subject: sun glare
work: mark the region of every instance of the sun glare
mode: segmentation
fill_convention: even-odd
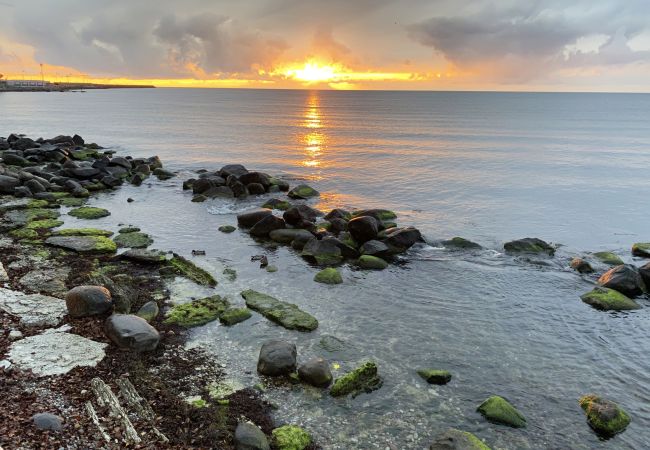
[[[341,69],[332,65],[322,65],[316,62],[307,62],[302,67],[286,69],[284,73],[287,77],[307,82],[326,82],[337,78],[337,72]]]

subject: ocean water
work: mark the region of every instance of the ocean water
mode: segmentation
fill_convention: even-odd
[[[259,316],[229,329],[213,323],[192,331],[192,343],[215,353],[228,366],[229,376],[243,384],[256,384],[255,364],[261,341],[280,336],[296,341],[300,362],[321,355],[336,365],[335,376],[370,358],[376,360],[386,383],[379,391],[353,399],[332,399],[318,390],[291,385],[267,390],[265,396],[278,405],[277,420],[305,425],[325,448],[426,448],[436,434],[451,426],[474,432],[494,448],[513,449],[578,448],[646,448],[650,439],[650,364],[647,341],[650,330],[650,301],[639,299],[644,308],[630,313],[602,313],[582,303],[578,297],[593,286],[593,278],[577,275],[566,267],[571,256],[611,249],[637,265],[628,252],[633,242],[650,240],[645,204],[650,190],[647,168],[650,162],[650,95],[606,94],[448,93],[158,89],[98,91],[82,93],[0,93],[0,135],[18,131],[35,137],[77,133],[104,146],[136,156],[159,155],[169,169],[179,171],[179,177],[165,182],[150,179],[141,188],[126,187],[91,201],[109,207],[113,215],[96,223],[115,230],[120,222],[138,225],[155,237],[155,247],[189,254],[193,248],[207,250],[196,262],[215,272],[220,283],[215,291],[243,304],[238,292],[250,287],[292,302],[319,318],[320,328],[312,333],[288,332]],[[230,162],[309,183],[323,193],[316,207],[384,207],[397,211],[400,224],[416,225],[429,242],[412,250],[387,271],[367,273],[343,265],[344,284],[327,288],[311,281],[316,271],[288,248],[260,245],[241,232],[223,236],[216,228],[235,222],[235,214],[264,202],[267,196],[240,201],[214,200],[196,205],[180,185],[198,169],[216,169]],[[600,441],[587,425],[576,399],[591,391],[621,403],[633,418],[626,432],[608,441]],[[487,423],[474,409],[492,393],[506,397],[528,417],[528,428],[517,430]],[[530,235],[561,245],[556,256],[543,265],[502,254],[503,241]],[[426,385],[414,371],[421,366],[449,369],[455,377],[444,387]],[[454,252],[439,245],[438,240],[460,235],[483,244],[484,250],[473,253]],[[173,291],[177,302],[209,292],[181,283]],[[268,274],[249,260],[254,254],[266,254],[280,272]],[[224,267],[235,267],[239,277],[232,283],[220,275]]]

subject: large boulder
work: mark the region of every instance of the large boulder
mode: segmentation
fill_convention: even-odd
[[[83,317],[95,315],[100,315],[111,311],[113,307],[113,302],[110,291],[106,288],[101,286],[82,285],[84,286],[78,286],[68,291],[65,298],[68,314],[72,317]]]
[[[306,258],[320,265],[327,265],[340,263],[343,259],[342,252],[333,240],[326,239],[320,240],[314,237],[309,240],[303,247],[301,255]]]
[[[378,374],[376,363],[370,361],[363,364],[357,368],[341,377],[336,379],[330,391],[330,396],[337,397],[351,395],[353,398],[363,393],[369,393],[380,388],[384,382]]]
[[[582,295],[581,297],[582,301],[598,310],[611,311],[632,310],[642,308],[636,302],[623,294],[613,289],[598,286],[591,291]]]
[[[379,230],[378,222],[374,217],[368,216],[360,216],[352,219],[348,222],[348,230],[353,239],[357,242],[361,244],[376,238]]]
[[[495,423],[509,426],[515,428],[526,428],[526,419],[520,412],[505,399],[499,396],[491,396],[480,405],[476,410],[480,413],[489,421]]]
[[[289,191],[287,195],[291,198],[296,199],[307,199],[313,197],[320,196],[319,192],[307,185],[302,184],[297,186]]]
[[[472,433],[452,428],[437,436],[429,448],[429,450],[489,450],[491,449]]]
[[[259,427],[250,422],[239,422],[235,431],[235,446],[236,450],[270,450],[270,446],[266,436]]]
[[[338,208],[332,210],[327,214],[326,214],[324,218],[325,220],[330,221],[334,219],[342,219],[346,221],[348,221],[352,218],[352,214],[349,212],[345,210]]]
[[[612,266],[615,266],[624,264],[624,261],[617,255],[612,252],[604,251],[602,252],[597,252],[592,255],[602,263]]]
[[[298,369],[298,374],[301,380],[316,387],[326,387],[331,384],[333,377],[328,362],[322,358],[313,358],[300,366]]]
[[[277,217],[273,215],[266,215],[259,221],[250,229],[250,235],[252,236],[261,238],[268,237],[271,232],[275,230],[284,229],[285,227],[285,221],[281,218]]]
[[[313,222],[319,217],[323,215],[322,212],[304,204],[300,204],[292,207],[283,213],[283,217],[286,222],[290,225],[295,226],[300,224],[305,221],[309,222]]]
[[[632,255],[635,256],[645,258],[650,258],[650,243],[648,242],[641,242],[633,244],[632,249]]]
[[[606,438],[611,437],[625,430],[631,420],[628,414],[621,408],[616,403],[593,394],[589,394],[580,398],[579,403],[586,415],[588,423],[595,432]]]
[[[303,229],[278,229],[270,232],[269,236],[273,241],[284,244],[289,244],[297,238],[307,241],[313,238],[315,236],[310,232]]]
[[[383,241],[389,248],[392,253],[400,253],[407,250],[418,242],[424,241],[419,230],[413,227],[406,227],[404,228],[396,228],[387,230],[386,236]]]
[[[219,171],[219,174],[224,178],[228,178],[228,176],[232,175],[236,177],[239,177],[249,172],[243,165],[239,164],[231,164],[222,167]]]
[[[525,253],[538,254],[545,253],[552,256],[555,252],[555,248],[543,240],[536,238],[524,238],[517,240],[511,241],[504,244],[504,249],[510,253]]]
[[[243,228],[251,228],[257,223],[265,217],[272,215],[272,211],[268,209],[257,209],[245,212],[244,212],[237,215],[237,221],[239,226]]]
[[[238,177],[239,181],[245,185],[253,184],[257,184],[262,185],[265,191],[271,186],[270,177],[264,173],[258,172],[248,172],[243,174]]]
[[[631,298],[641,295],[646,289],[644,282],[638,270],[635,266],[628,264],[623,264],[615,267],[606,272],[599,278],[598,283],[607,288],[613,289]]]
[[[16,187],[20,186],[21,183],[19,179],[10,176],[4,175],[0,175],[0,193],[7,194],[13,194]]]
[[[135,315],[123,314],[113,314],[105,321],[105,332],[111,341],[120,347],[138,352],[144,352],[154,350],[158,345],[160,338],[158,331],[154,328],[144,319]]]
[[[41,146],[33,140],[29,138],[25,137],[21,137],[16,140],[10,141],[10,145],[12,149],[19,150],[25,150],[36,147]]]
[[[269,340],[262,345],[259,355],[257,366],[257,370],[260,374],[270,376],[276,376],[287,375],[295,371],[296,367],[296,357],[297,353],[295,344],[282,340]]]
[[[362,210],[355,211],[351,214],[355,217],[364,216],[370,216],[375,218],[378,222],[390,221],[396,219],[397,215],[392,211],[384,209],[368,209]]]
[[[379,257],[384,257],[390,255],[390,250],[386,244],[380,241],[376,240],[371,240],[366,242],[361,246],[359,250],[362,255],[367,255]]]

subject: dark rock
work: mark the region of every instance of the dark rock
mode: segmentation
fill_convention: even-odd
[[[63,419],[59,416],[49,413],[38,413],[31,417],[33,422],[37,429],[42,430],[61,431],[63,428]]]
[[[131,178],[129,182],[135,186],[140,186],[143,182],[145,178],[139,173],[135,173]]]
[[[627,412],[615,403],[609,400],[600,397],[594,394],[589,394],[580,398],[579,403],[586,415],[588,423],[596,433],[605,438],[609,438],[624,431],[629,424],[631,420]]]
[[[407,250],[416,243],[424,240],[419,230],[413,227],[407,227],[405,228],[396,228],[388,230],[386,237],[382,240],[389,248],[392,253],[399,253]]]
[[[319,217],[323,215],[321,212],[305,204],[301,204],[290,208],[282,214],[285,221],[289,224],[293,226],[298,226],[304,221],[313,222]]]
[[[83,146],[85,143],[84,139],[80,136],[76,134],[72,137],[72,141],[75,145],[79,146]]]
[[[314,237],[305,244],[302,250],[301,255],[306,258],[313,261],[318,264],[325,265],[336,264],[341,262],[343,258],[341,249],[338,247],[336,242],[332,240],[319,240]]]
[[[5,175],[0,175],[0,192],[6,194],[12,194],[16,187],[20,186],[20,179]]]
[[[262,185],[265,191],[268,189],[271,184],[270,179],[266,174],[259,172],[248,172],[243,174],[238,177],[239,181],[245,185],[254,184],[258,184]]]
[[[140,308],[136,314],[137,316],[142,318],[148,322],[152,322],[159,314],[159,308],[158,304],[154,301],[149,301]]]
[[[134,315],[124,314],[113,314],[105,321],[105,331],[110,340],[120,347],[138,352],[144,352],[153,350],[157,347],[160,337],[158,331],[150,325],[142,318]]]
[[[302,230],[302,232],[296,234],[291,242],[292,248],[296,250],[303,250],[304,246],[315,236],[312,233],[306,230]],[[282,230],[277,230],[280,231]]]
[[[281,218],[277,217],[273,215],[266,215],[259,221],[250,229],[250,235],[256,237],[268,237],[270,232],[281,229],[285,228],[285,221]]]
[[[113,303],[111,294],[109,290],[102,286],[95,286],[85,285],[76,287],[67,292],[65,299],[68,312],[71,317],[83,317],[95,315],[100,315],[111,311],[113,307]]]
[[[30,162],[26,159],[16,154],[8,153],[4,153],[2,157],[3,162],[8,165],[21,166],[29,166]]]
[[[137,173],[143,176],[144,177],[148,177],[151,173],[152,172],[151,167],[147,164],[142,163],[136,166],[134,170]]]
[[[270,450],[270,446],[267,438],[260,428],[250,422],[239,422],[235,431],[235,446],[236,450]]]
[[[246,185],[247,190],[250,195],[263,195],[266,191],[263,185],[258,183],[250,183]]]
[[[640,275],[646,287],[650,287],[650,263],[647,263],[641,267],[638,268],[639,275]]]
[[[320,240],[334,243],[341,251],[341,255],[345,258],[358,258],[360,255],[358,251],[353,247],[333,236],[325,236]]]
[[[91,167],[79,167],[77,168],[72,168],[66,169],[66,173],[70,176],[79,179],[91,179],[97,176],[101,173],[98,169]]]
[[[594,271],[593,267],[586,261],[581,258],[576,257],[572,259],[570,263],[570,267],[580,273],[593,273]]]
[[[218,186],[212,182],[209,178],[201,178],[197,180],[192,184],[192,189],[194,194],[201,194],[213,187],[214,187]]]
[[[211,198],[234,198],[234,193],[230,187],[224,186],[216,186],[208,189],[209,190],[204,191],[202,195]]]
[[[390,250],[388,246],[382,242],[377,240],[370,240],[365,243],[361,246],[359,250],[362,255],[368,255],[382,257],[388,256],[390,254]]]
[[[183,181],[182,188],[184,190],[188,190],[193,189],[193,186],[194,184],[197,180],[193,178]]]
[[[224,178],[228,178],[228,176],[232,175],[236,177],[239,177],[249,172],[243,165],[237,164],[232,164],[224,166],[219,170],[219,174]]]
[[[19,186],[15,188],[13,195],[18,198],[21,198],[32,197],[33,195],[30,189],[24,186]]]
[[[172,178],[176,176],[176,174],[170,171],[166,170],[162,168],[157,168],[153,170],[153,174],[160,180],[167,180]]]
[[[525,238],[523,239],[515,240],[504,244],[504,248],[507,252],[514,253],[535,253],[533,254],[545,253],[552,256],[555,252],[555,248],[541,239],[535,238]]]
[[[483,415],[490,422],[509,426],[515,428],[525,428],[527,424],[526,419],[518,410],[505,399],[499,396],[492,396],[483,402],[476,410]]]
[[[295,187],[289,191],[287,195],[291,198],[298,199],[307,199],[313,197],[320,196],[319,192],[309,186],[303,184]]]
[[[348,222],[348,230],[353,239],[357,242],[361,244],[376,238],[379,230],[377,221],[374,217],[368,216],[360,216],[352,219]]]
[[[330,385],[333,379],[328,362],[322,358],[314,358],[301,365],[298,369],[298,374],[301,380],[316,387],[326,387]]]
[[[31,148],[38,147],[40,146],[36,142],[29,138],[23,137],[21,137],[16,140],[10,141],[9,141],[12,149],[21,150],[25,150]]]
[[[646,289],[644,282],[638,270],[635,266],[629,264],[625,264],[612,268],[601,276],[598,281],[599,284],[607,288],[613,289],[631,298],[641,295]]]
[[[105,171],[109,174],[115,177],[120,178],[124,178],[128,176],[129,172],[129,170],[121,166],[110,166],[105,168]],[[143,180],[147,177],[138,172],[136,175],[140,175]]]
[[[123,180],[115,177],[111,175],[107,175],[101,179],[101,182],[108,187],[112,187],[112,188],[120,186],[123,184]]]
[[[445,370],[431,369],[421,369],[417,371],[419,376],[430,384],[442,385],[446,384],[450,381],[452,377],[451,373]]]
[[[472,433],[456,429],[451,428],[437,436],[429,448],[429,450],[489,450],[491,449]]]
[[[234,194],[235,198],[243,198],[247,197],[249,193],[248,190],[244,184],[238,181],[233,181],[235,182],[231,183],[230,187]]]
[[[324,219],[330,221],[334,219],[342,219],[346,221],[349,221],[352,217],[351,213],[345,210],[337,208],[332,210],[326,215],[325,215]]]
[[[145,264],[162,264],[167,260],[166,255],[164,252],[157,250],[149,250],[141,248],[133,248],[126,251],[119,256],[121,257],[130,260]]]
[[[471,250],[473,249],[477,250],[482,248],[481,245],[463,238],[461,237],[453,237],[452,239],[441,242],[446,247],[461,250]]]
[[[261,375],[274,376],[287,375],[295,371],[296,367],[296,348],[295,344],[282,340],[269,340],[262,345],[260,352],[257,365],[257,370]]]
[[[650,258],[650,243],[646,242],[637,242],[639,243],[634,243],[631,250],[633,256],[645,258]]]
[[[338,234],[348,229],[348,222],[345,220],[341,218],[334,218],[329,221],[330,225],[329,229],[332,233],[337,234]]]
[[[302,229],[277,229],[269,233],[269,236],[273,241],[284,244],[288,244],[298,237],[302,238],[305,242],[314,237],[310,232]]]
[[[248,211],[237,215],[237,220],[239,227],[246,228],[250,228],[254,226],[258,222],[265,217],[272,215],[272,211],[268,209],[256,209],[254,210]]]

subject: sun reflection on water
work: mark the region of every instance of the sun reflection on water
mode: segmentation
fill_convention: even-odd
[[[301,163],[303,166],[316,169],[322,169],[324,163],[322,157],[326,147],[327,141],[326,136],[323,132],[323,121],[320,109],[320,99],[317,91],[311,91],[308,96],[303,119],[301,124],[300,143],[304,153]],[[311,178],[316,179],[321,179],[320,172],[311,173]]]

